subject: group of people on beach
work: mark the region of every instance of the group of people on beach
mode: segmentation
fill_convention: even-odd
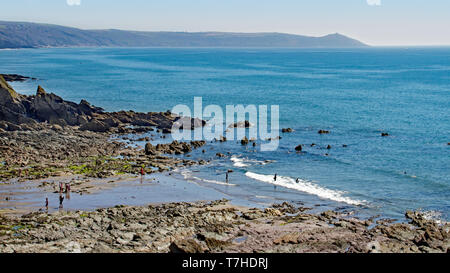
[[[59,182],[59,208],[62,209],[65,198],[69,199],[70,201],[71,185],[70,183]],[[144,168],[141,168],[140,172],[141,176],[141,184],[144,176],[145,176],[145,172]],[[49,201],[48,196],[45,201],[45,207],[48,212],[49,206]],[[21,174],[21,170],[20,169],[19,175]],[[65,192],[65,197],[64,195]]]
[[[27,176],[28,178],[28,169],[26,169],[23,171],[24,170],[20,169],[18,171],[18,177],[22,177],[22,173],[24,172],[26,178]]]
[[[59,209],[62,209],[63,207],[63,203],[66,197],[69,201],[70,200],[71,184],[69,183],[59,182]],[[45,204],[46,211],[48,211],[49,207],[49,201],[48,197],[46,197]],[[65,197],[64,195],[65,192]]]

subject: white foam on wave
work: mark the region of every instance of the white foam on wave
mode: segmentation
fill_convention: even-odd
[[[354,200],[350,198],[344,196],[345,192],[332,190],[325,188],[319,186],[311,182],[303,180],[299,180],[298,184],[293,178],[280,176],[277,177],[277,181],[274,181],[274,175],[267,175],[259,174],[251,172],[247,172],[245,175],[250,178],[263,182],[299,191],[315,195],[321,198],[332,200],[338,202],[346,203],[352,205],[364,205],[367,201]]]
[[[228,186],[236,186],[236,184],[234,184],[223,182],[218,181],[214,180],[202,179],[194,176],[191,178],[195,179],[200,180],[198,181],[209,183],[221,185]]]
[[[233,156],[229,159],[234,163],[233,166],[240,168],[241,168],[249,167],[251,163],[253,165],[257,164],[260,165],[264,165],[275,162],[273,161],[268,161],[270,160],[265,161],[261,161],[248,159],[241,158],[236,156]]]
[[[246,164],[245,164],[243,159],[241,158],[240,158],[233,156],[230,160],[234,163],[233,166],[241,168],[246,167],[250,166]]]
[[[433,221],[438,225],[443,224],[442,217],[442,213],[438,211],[435,211],[432,210],[428,211],[421,211],[423,215],[423,216],[426,220]]]

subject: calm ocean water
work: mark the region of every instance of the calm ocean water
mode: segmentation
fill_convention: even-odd
[[[12,84],[18,91],[25,94],[34,94],[38,84],[68,100],[77,101],[85,99],[108,110],[165,111],[180,103],[192,105],[194,96],[202,96],[204,105],[255,104],[280,105],[280,126],[295,128],[295,133],[283,135],[279,149],[274,152],[255,152],[234,142],[210,145],[206,155],[194,151],[192,156],[213,158],[212,165],[182,171],[181,175],[192,181],[224,193],[234,198],[242,198],[260,204],[266,204],[286,200],[320,205],[325,208],[351,209],[363,214],[401,218],[407,209],[423,209],[450,220],[450,148],[447,144],[450,140],[450,48],[388,48],[341,50],[247,49],[48,49],[0,51],[1,73],[15,73],[38,78],[40,80]],[[233,186],[223,186],[224,173],[228,168],[235,171],[230,177]],[[213,156],[218,152],[232,152],[233,158],[218,159]],[[299,144],[305,144],[305,152],[301,154],[291,152]],[[332,134],[320,136],[316,133],[321,129],[331,130]],[[277,187],[271,184],[274,173],[278,173]],[[381,137],[381,132],[389,132],[391,136],[386,138]],[[329,145],[334,148],[329,151],[325,148]],[[295,178],[300,178],[300,183],[295,183]]]

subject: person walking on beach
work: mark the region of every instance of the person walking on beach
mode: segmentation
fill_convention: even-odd
[[[68,183],[66,183],[65,186],[66,199],[69,200],[70,200],[70,196],[71,188],[70,182]]]
[[[140,181],[142,185],[143,182],[143,180],[145,173],[145,171],[143,167],[142,166],[140,171],[141,177]]]
[[[66,193],[70,193],[71,189],[70,181],[69,183],[65,183],[65,191]]]
[[[64,196],[61,194],[59,198],[60,205],[59,208],[62,209],[63,208]]]

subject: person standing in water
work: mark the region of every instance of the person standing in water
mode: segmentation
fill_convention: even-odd
[[[46,211],[48,211],[49,203],[49,201],[47,197],[45,203]]]
[[[298,177],[296,180],[297,185],[298,184],[299,184],[300,181]]]
[[[227,171],[226,174],[226,182],[228,185],[229,181],[229,171]]]
[[[274,178],[274,182],[278,181],[277,180],[277,174],[275,174]],[[278,185],[274,184],[274,190],[277,190],[277,186]]]

